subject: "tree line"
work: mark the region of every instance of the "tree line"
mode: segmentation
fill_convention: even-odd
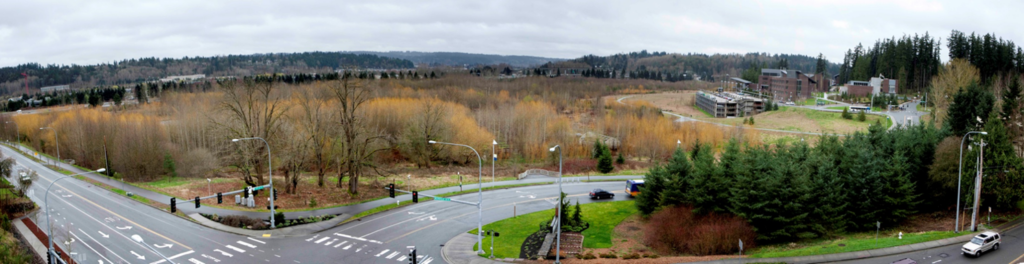
[[[160,58],[155,57],[123,60],[93,65],[60,65],[52,64],[44,66],[37,63],[28,63],[15,66],[0,68],[0,93],[7,94],[18,92],[25,85],[22,73],[28,73],[28,86],[37,89],[44,86],[69,84],[74,88],[80,87],[122,85],[147,82],[172,75],[205,74],[209,76],[247,76],[265,72],[302,73],[313,71],[330,71],[347,68],[374,69],[410,69],[416,67],[411,61],[368,54],[355,54],[339,52],[305,52],[301,53],[277,53],[204,57]]]
[[[948,40],[947,46],[949,50],[949,59],[965,59],[978,68],[980,72],[980,78],[982,83],[990,83],[993,76],[1000,74],[1005,74],[1009,73],[1016,74],[1024,73],[1024,49],[1014,44],[1012,40],[1005,40],[990,33],[983,35],[977,35],[973,32],[969,35],[957,30],[953,30]]]
[[[894,37],[876,41],[874,45],[866,47],[860,44],[846,52],[838,73],[837,83],[846,83],[852,80],[866,81],[873,77],[883,76],[899,80],[899,92],[915,91],[922,91],[929,86],[930,78],[938,73],[941,66],[939,56],[941,48],[939,40],[926,33],[923,35],[903,36],[899,38]]]

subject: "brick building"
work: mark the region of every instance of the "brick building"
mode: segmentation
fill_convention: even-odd
[[[792,101],[804,98],[812,97],[814,92],[826,92],[830,84],[830,79],[827,74],[808,74],[798,70],[774,69],[762,69],[758,81],[757,87],[760,92],[765,93],[772,94],[777,100]]]

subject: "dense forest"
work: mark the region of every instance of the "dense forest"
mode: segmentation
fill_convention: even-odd
[[[564,61],[565,59],[528,56],[506,55],[480,54],[453,52],[425,52],[403,51],[375,52],[371,51],[354,51],[351,53],[360,54],[367,54],[385,57],[409,60],[418,65],[441,66],[489,65],[507,64],[513,67],[527,67],[539,65],[550,62],[555,62]]]
[[[1024,73],[1024,49],[1015,45],[1012,41],[998,38],[993,34],[977,35],[972,32],[969,36],[962,32],[954,30],[951,34],[948,40],[949,56],[951,60],[959,58],[968,60],[972,65],[976,65],[979,69],[982,82],[986,83],[990,83],[993,76],[1003,73]]]
[[[584,69],[589,77],[654,79],[669,81],[675,81],[699,79],[709,81],[728,76],[735,77],[742,77],[744,72],[752,68],[783,68],[800,70],[809,73],[823,72],[833,74],[839,72],[839,64],[829,63],[823,56],[814,57],[803,55],[758,53],[736,54],[717,54],[711,55],[696,53],[681,54],[643,50],[639,52],[622,53],[608,56],[587,55],[576,59],[563,62],[549,63],[541,66],[537,69],[542,72],[549,72],[555,75],[566,72],[583,74]],[[589,73],[596,73],[592,77]]]
[[[33,62],[12,67],[0,67],[0,94],[9,94],[21,92],[25,84],[23,73],[27,73],[30,92],[35,91],[44,86],[69,84],[74,89],[89,87],[141,83],[175,75],[205,74],[209,76],[248,76],[267,73],[294,73],[327,72],[343,68],[376,69],[408,69],[416,67],[411,61],[366,54],[356,54],[336,52],[306,52],[302,53],[281,53],[203,57],[165,58],[161,59],[153,57],[118,61],[93,65],[41,65]]]

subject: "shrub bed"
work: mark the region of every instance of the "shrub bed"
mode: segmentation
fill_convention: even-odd
[[[687,206],[665,207],[652,215],[645,228],[644,239],[646,244],[657,251],[664,253],[675,254],[684,253],[698,255],[729,254],[739,251],[737,241],[742,239],[747,248],[753,248],[756,236],[751,226],[744,220],[736,216],[712,213],[705,215],[694,215],[692,207]]]
[[[228,226],[242,228],[246,229],[261,230],[269,229],[269,219],[266,220],[257,218],[252,218],[238,215],[222,216],[215,214],[201,214],[202,216],[214,221]],[[323,215],[321,216],[313,216],[305,218],[300,218],[280,221],[284,218],[282,216],[275,220],[278,229],[279,228],[305,224],[314,223],[333,219],[337,215]]]

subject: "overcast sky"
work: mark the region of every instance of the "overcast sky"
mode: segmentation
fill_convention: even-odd
[[[832,62],[841,61],[844,52],[858,43],[873,44],[876,39],[926,32],[943,38],[943,61],[946,57],[945,39],[953,29],[969,32],[991,32],[1017,43],[1024,43],[1024,28],[1020,24],[1024,1],[934,1],[926,0],[704,1],[466,1],[246,1],[186,0],[166,1],[8,1],[0,18],[0,67],[33,62],[48,64],[91,64],[143,57],[171,57],[311,51],[442,51],[572,58],[588,54],[606,55],[640,50],[676,52],[723,53],[765,52],[816,55],[821,52]]]

